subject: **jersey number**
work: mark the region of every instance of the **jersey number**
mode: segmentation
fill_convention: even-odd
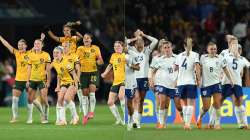
[[[169,74],[173,73],[173,68],[168,68]]]
[[[213,72],[213,67],[211,67],[209,68],[211,73]]]
[[[232,65],[233,70],[236,70],[238,66],[237,61],[237,59],[233,59],[233,67]]]
[[[184,69],[186,70],[187,69],[187,65],[186,58],[185,58],[182,64],[182,67],[186,68]]]

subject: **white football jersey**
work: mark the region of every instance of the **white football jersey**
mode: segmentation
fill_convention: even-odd
[[[136,78],[146,78],[148,77],[149,67],[149,60],[150,54],[157,44],[158,40],[156,38],[149,36],[147,36],[147,40],[148,38],[151,42],[152,43],[148,46],[145,46],[143,51],[142,52],[138,52],[136,48],[134,46],[130,46],[128,45],[128,49],[134,51],[136,53],[136,57],[135,59],[136,63],[140,63],[140,69],[139,71],[135,71]],[[128,40],[127,39],[127,44],[129,44],[132,41]]]
[[[221,57],[226,57],[230,54],[229,49],[226,49],[222,50],[222,52],[220,54]]]
[[[168,58],[166,56],[154,57],[155,58],[152,62],[150,66],[151,68],[156,69],[155,77],[154,80],[154,84],[157,85],[163,86],[167,88],[174,89],[175,89],[177,76],[178,72],[174,70],[175,65],[176,57],[174,54],[172,57]]]
[[[198,63],[199,63],[199,54],[195,52],[191,51],[190,52],[189,56],[187,56],[186,52],[183,52],[178,55],[176,59],[175,65],[179,67],[177,82],[177,86],[186,85],[196,85],[195,67],[195,64]]]
[[[129,54],[126,54],[126,62],[127,62],[125,70],[126,73],[124,74],[126,74],[125,79],[125,89],[135,89],[137,87],[137,83],[135,75],[135,71],[129,67],[133,64],[138,64],[135,61],[135,54],[134,56],[133,52],[129,51]]]
[[[204,54],[206,55],[202,55],[200,59],[200,63],[202,67],[202,87],[205,87],[220,83],[221,81],[221,73],[223,69],[223,68],[227,66],[226,62],[227,61],[218,55],[212,58],[207,55],[209,54]]]
[[[229,71],[235,84],[239,86],[242,86],[242,81],[241,72],[243,71],[244,67],[250,67],[250,62],[244,57],[240,56],[239,58],[235,58],[232,54],[230,54],[226,57],[223,58],[225,59],[228,66]],[[224,85],[226,84],[230,84],[230,81],[225,75],[222,80],[222,84]]]

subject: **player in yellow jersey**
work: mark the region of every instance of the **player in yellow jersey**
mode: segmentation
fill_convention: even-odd
[[[63,27],[63,32],[64,36],[63,37],[59,37],[54,34],[50,29],[46,29],[48,30],[48,34],[51,38],[57,42],[61,43],[66,42],[70,43],[70,52],[75,53],[77,49],[77,42],[81,40],[82,39],[82,35],[78,32],[76,30],[76,35],[72,35],[72,31],[74,31],[73,26],[74,25],[78,25],[82,24],[78,21],[79,22],[70,22],[66,23]]]
[[[97,65],[102,65],[103,61],[99,47],[95,45],[92,45],[92,36],[89,34],[85,34],[83,38],[83,40],[84,46],[79,46],[77,50],[77,54],[79,57],[80,62],[81,66],[81,74],[80,78],[81,86],[83,90],[82,104],[83,116],[83,124],[86,125],[89,118],[91,118],[90,119],[94,117],[94,113],[96,101],[95,94],[97,86],[98,88],[99,81],[99,77],[98,72]],[[88,109],[89,107],[90,105],[90,109]]]
[[[27,78],[28,80],[26,83],[26,85],[28,89],[28,118],[27,123],[30,124],[33,122],[32,118],[33,106],[33,102],[35,98],[36,91],[37,89],[40,91],[42,102],[48,107],[47,89],[45,88],[48,88],[50,84],[50,71],[49,69],[51,60],[49,54],[46,52],[42,51],[43,43],[41,39],[36,39],[34,42],[34,52],[32,52],[28,55],[29,59],[28,64],[28,68],[27,72],[28,74]],[[41,123],[47,123],[47,120],[44,120],[46,121]],[[46,82],[46,83],[44,82],[45,80]]]
[[[125,53],[123,53],[123,49],[124,47],[123,42],[119,41],[117,41],[114,43],[114,47],[115,53],[113,53],[110,59],[110,63],[105,70],[101,75],[104,79],[111,69],[113,69],[114,75],[114,80],[111,88],[109,93],[108,104],[110,109],[112,113],[116,119],[116,124],[124,124],[123,117],[122,119],[117,108],[115,104],[117,97],[119,98],[123,114],[125,114],[125,97],[124,99],[125,93],[125,83],[124,85],[125,79],[125,70],[126,62]]]
[[[10,122],[10,123],[14,123],[17,121],[18,115],[18,104],[19,98],[21,94],[25,89],[26,91],[27,72],[28,62],[28,52],[26,51],[27,45],[26,41],[24,39],[20,39],[18,42],[18,49],[16,49],[11,45],[0,35],[0,40],[5,47],[13,54],[15,55],[16,61],[16,72],[15,83],[13,87],[12,94],[12,118]]]
[[[57,75],[57,86],[55,90],[57,93],[58,97],[56,111],[57,109],[57,118],[56,125],[66,125],[67,123],[65,117],[65,106],[68,106],[71,112],[71,116],[74,118],[71,120],[71,124],[75,125],[79,123],[79,118],[76,111],[75,104],[73,101],[75,95],[78,88],[78,84],[79,80],[76,74],[76,72],[74,68],[74,65],[70,64],[73,62],[69,62],[67,58],[63,57],[63,48],[59,46],[54,49],[53,54],[54,59],[51,66],[56,69]]]

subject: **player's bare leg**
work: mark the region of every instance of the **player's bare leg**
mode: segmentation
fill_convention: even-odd
[[[28,124],[32,124],[33,122],[33,115],[32,117],[33,111],[33,103],[35,96],[36,92],[37,91],[32,89],[32,88],[29,88],[28,91],[28,102],[27,106],[28,110],[28,118],[26,123]]]
[[[127,129],[129,132],[132,128],[133,122],[133,115],[134,111],[133,106],[133,100],[128,98],[127,99],[128,116],[128,122]]]
[[[220,122],[221,112],[220,114],[221,110],[220,111],[221,104],[221,100],[222,96],[221,98],[221,93],[216,93],[213,95],[213,99],[214,101],[212,106],[214,107],[215,111],[215,124],[214,129],[219,130],[221,129]]]
[[[82,120],[82,124],[85,125],[87,124],[88,120],[89,105],[89,97],[88,99],[89,93],[89,88],[85,88],[81,91],[83,92],[82,101],[82,107],[83,113]]]
[[[77,113],[75,104],[73,100],[74,97],[76,93],[76,90],[74,86],[72,85],[68,87],[64,97],[64,99],[69,107],[71,113],[72,119],[70,123],[71,124],[75,125],[79,123],[79,117]]]
[[[66,92],[66,88],[61,88],[59,92],[57,92],[57,104],[56,108],[57,112],[57,119],[55,124],[58,125],[67,125],[67,123],[65,115],[64,99],[64,96]]]
[[[139,106],[138,121],[137,128],[141,128],[141,120],[143,109],[143,105],[146,94],[146,91],[142,90],[143,91],[139,91],[140,99]]]
[[[135,97],[133,99],[133,106],[134,110],[133,119],[134,123],[133,121],[133,128],[137,128],[137,124],[140,123],[138,121],[139,109],[140,97],[139,92],[136,88],[135,95]]]
[[[203,117],[209,109],[211,105],[211,97],[202,97],[202,102],[203,106],[200,110],[200,111],[197,122],[197,128],[200,129],[202,128],[202,119]]]
[[[183,122],[183,110],[181,105],[181,101],[180,97],[174,97],[174,101],[176,109],[179,111],[180,115],[182,118],[181,118]]]
[[[111,92],[109,94],[108,102],[107,103],[110,109],[110,110],[115,118],[116,120],[115,124],[117,125],[122,124],[122,120],[117,107],[116,108],[115,102],[117,98],[117,93]]]

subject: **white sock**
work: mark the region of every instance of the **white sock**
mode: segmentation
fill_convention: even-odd
[[[187,106],[187,125],[190,126],[193,112],[193,106]]]
[[[44,105],[44,111],[45,119],[48,120],[49,114],[49,103],[48,105]]]
[[[28,102],[27,106],[28,110],[28,120],[32,120],[33,108],[33,103],[29,104]]]
[[[139,122],[138,121],[138,113],[139,115],[138,110],[134,110],[133,117],[134,124],[135,123]]]
[[[159,122],[162,126],[163,125],[165,121],[165,117],[166,111],[164,108],[163,110],[159,110]]]
[[[129,116],[131,115],[128,115],[128,120],[127,124],[132,124],[133,122],[133,115]]]
[[[215,120],[215,114],[214,116],[215,112],[215,109],[212,105],[209,109],[209,118],[210,116],[209,120],[209,124],[212,125],[214,124]]]
[[[36,108],[37,108],[40,113],[40,115],[44,115],[44,112],[41,104],[38,100],[34,100],[33,103]]]
[[[168,109],[165,109],[164,122],[165,126],[166,124],[167,119],[168,115]]]
[[[66,108],[65,107],[61,107],[60,114],[60,118],[62,121],[66,121],[66,110],[65,112]]]
[[[220,121],[221,113],[220,107],[219,109],[216,109],[215,112],[216,116],[215,114],[215,125],[220,125]]]
[[[116,119],[117,121],[120,120],[121,120],[121,119],[118,109],[115,104],[111,106],[109,106],[109,107],[113,115]]]
[[[88,113],[88,104],[89,106],[88,100],[88,96],[83,96],[82,99],[82,106],[83,114],[85,117]]]
[[[125,120],[125,99],[121,100],[120,101],[120,105],[123,113],[122,117],[123,115],[123,120]]]
[[[76,110],[75,103],[71,100],[69,103],[69,110],[70,108],[72,118],[74,118],[74,120],[77,116],[78,117]]]
[[[59,117],[60,113],[60,108],[58,102],[56,105],[56,122],[60,121],[60,115]]]
[[[96,103],[96,99],[95,94],[94,92],[90,92],[89,96],[90,108],[90,112],[94,112]]]
[[[183,118],[185,125],[187,121],[187,106],[183,106]]]
[[[142,114],[140,113],[138,113],[138,123],[141,124],[141,120]]]
[[[235,110],[234,111],[236,116],[237,122],[237,123],[240,127],[242,124],[242,120],[240,107],[236,106],[235,105]]]
[[[18,116],[18,107],[19,97],[13,96],[12,99],[12,113],[14,119],[15,117],[15,120]]]
[[[82,100],[83,95],[82,94],[82,90],[80,88],[78,91],[77,89],[77,94],[79,102],[79,112],[83,112],[82,107],[82,102],[83,98]]]
[[[248,126],[248,122],[246,112],[245,106],[241,105],[240,108],[241,118],[242,116],[241,120],[242,118],[242,123],[247,126]]]

